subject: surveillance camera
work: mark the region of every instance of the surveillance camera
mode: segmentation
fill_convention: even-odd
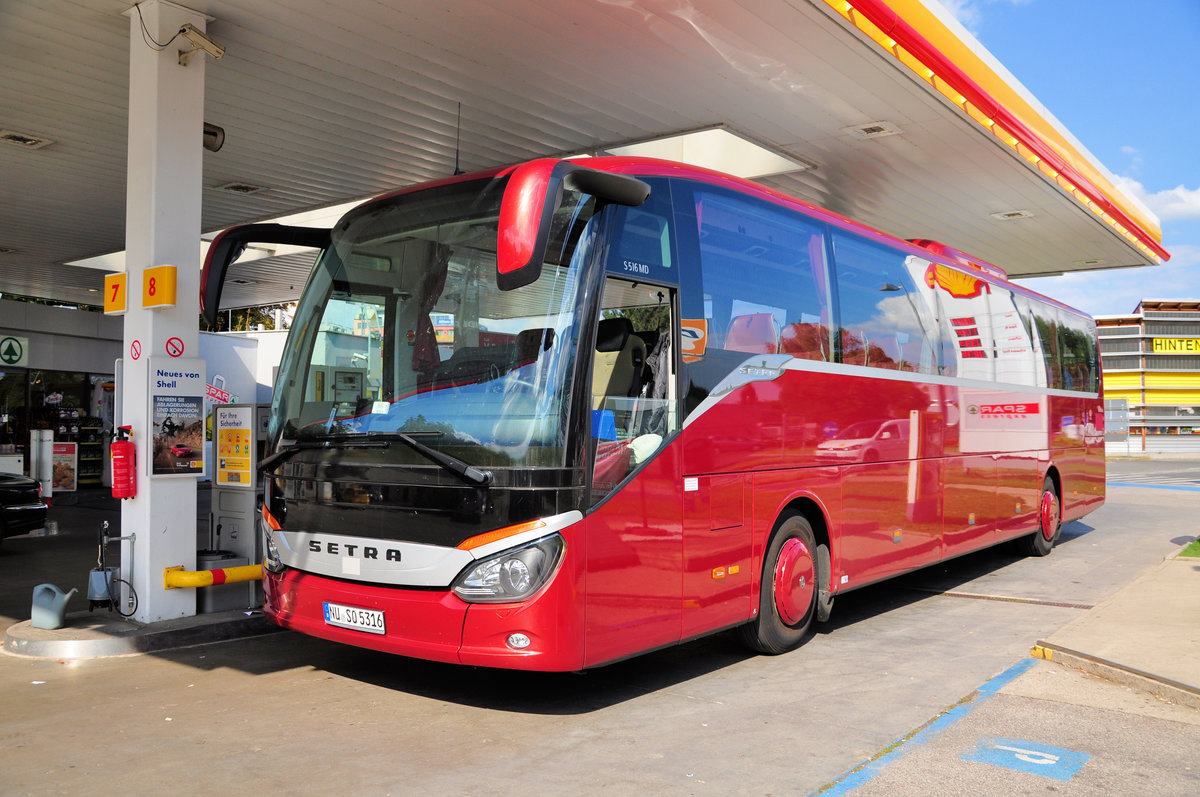
[[[213,152],[219,151],[223,145],[225,138],[225,133],[224,129],[216,125],[204,121],[203,128],[203,147],[207,150]]]
[[[222,58],[225,53],[225,48],[217,43],[190,23],[184,23],[178,33],[196,48],[191,51],[180,53],[180,62],[186,64],[186,56],[188,57],[197,50],[202,50],[215,60]]]

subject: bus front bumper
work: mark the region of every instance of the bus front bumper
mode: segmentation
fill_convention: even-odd
[[[268,617],[284,628],[337,642],[415,658],[477,666],[546,671],[574,671],[583,667],[583,634],[574,586],[561,570],[539,594],[519,604],[468,604],[451,591],[391,587],[342,581],[287,568],[280,574],[264,572],[265,610]],[[328,622],[326,604],[382,612],[385,634],[339,627]],[[509,643],[515,634],[529,640],[528,646],[517,650]]]

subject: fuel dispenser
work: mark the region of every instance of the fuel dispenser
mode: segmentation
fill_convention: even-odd
[[[256,500],[260,486],[257,468],[266,440],[266,424],[270,407],[257,404],[225,404],[213,406],[213,475],[208,548],[197,552],[197,569],[204,570],[225,568],[262,563],[263,545],[258,533],[255,514]],[[201,614],[260,605],[262,601],[261,582],[254,581],[198,589],[198,610]]]

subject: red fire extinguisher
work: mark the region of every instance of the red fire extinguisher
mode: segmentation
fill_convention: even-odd
[[[136,497],[135,444],[130,440],[131,426],[123,426],[118,428],[116,437],[111,444],[112,486],[112,494],[114,498],[124,499]]]

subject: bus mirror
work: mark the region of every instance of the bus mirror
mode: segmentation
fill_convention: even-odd
[[[548,158],[528,162],[516,168],[509,177],[501,204],[497,250],[497,285],[502,290],[512,290],[530,284],[538,279],[545,258],[552,221],[564,187],[591,194],[603,201],[632,206],[641,205],[649,195],[650,185],[631,176],[590,169],[571,161]]]
[[[210,325],[215,325],[225,278],[230,265],[240,257],[249,243],[280,244],[322,249],[329,245],[331,230],[319,228],[293,227],[276,224],[252,224],[231,228],[220,233],[210,244],[202,269],[200,288],[200,304],[201,314]]]

